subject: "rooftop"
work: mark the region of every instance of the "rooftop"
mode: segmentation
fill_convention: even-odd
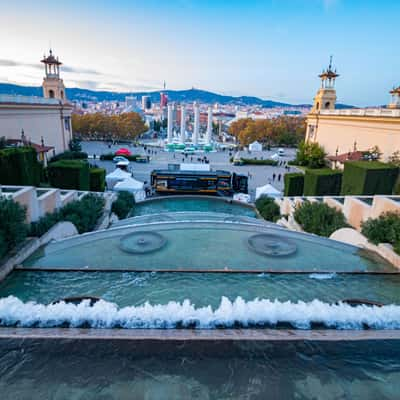
[[[0,104],[21,104],[44,105],[58,105],[61,103],[60,100],[52,98],[48,98],[32,96],[13,95],[5,94],[0,94]]]

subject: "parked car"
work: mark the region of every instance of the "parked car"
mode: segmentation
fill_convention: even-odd
[[[278,151],[278,155],[280,156],[284,156],[285,154],[285,150],[283,148],[279,148]]]
[[[129,160],[126,158],[122,156],[117,156],[113,158],[113,162],[115,163],[122,162],[128,162],[129,164]]]

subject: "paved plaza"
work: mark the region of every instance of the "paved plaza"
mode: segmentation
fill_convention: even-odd
[[[293,167],[289,167],[289,170],[282,166],[256,166],[252,165],[234,166],[230,163],[230,153],[228,150],[215,152],[194,154],[186,157],[183,154],[167,152],[159,147],[147,147],[147,153],[142,146],[138,147],[126,145],[114,145],[110,148],[108,144],[104,142],[82,142],[82,151],[87,152],[91,163],[106,169],[107,173],[112,172],[115,168],[115,164],[111,161],[99,161],[99,155],[114,152],[122,147],[127,148],[134,154],[147,154],[150,158],[150,163],[139,163],[131,162],[130,167],[135,178],[141,181],[149,183],[151,171],[155,169],[162,169],[167,168],[168,164],[176,164],[184,162],[193,163],[200,163],[197,158],[206,156],[210,163],[212,170],[224,170],[244,174],[249,176],[249,193],[254,196],[255,188],[270,183],[276,188],[281,191],[283,190],[283,175],[288,172],[294,172],[297,170]],[[249,158],[266,159],[277,152],[277,148],[270,151],[254,152],[250,154],[246,151],[241,151],[240,154],[243,158]],[[288,161],[294,159],[296,151],[295,149],[285,149],[285,156],[279,158],[282,161]],[[275,173],[275,180],[272,178]],[[92,158],[96,155],[96,159]]]

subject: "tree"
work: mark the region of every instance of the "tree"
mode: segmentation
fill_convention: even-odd
[[[322,147],[318,143],[314,142],[308,142],[302,141],[299,145],[297,150],[295,162],[297,165],[304,166],[314,169],[319,168],[323,168],[325,165],[325,161],[326,153]]]

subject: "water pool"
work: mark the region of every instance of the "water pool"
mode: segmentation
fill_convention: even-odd
[[[112,227],[117,227],[135,224],[142,224],[162,222],[183,222],[194,221],[225,222],[230,222],[267,225],[275,227],[279,227],[279,226],[263,219],[239,215],[234,215],[226,213],[203,211],[182,211],[180,212],[156,213],[148,215],[141,215],[120,220],[114,223]]]
[[[215,197],[187,196],[174,196],[172,197],[165,197],[153,199],[138,203],[135,206],[131,216],[150,215],[148,214],[175,212],[185,211],[190,212],[211,212],[226,213],[232,215],[251,217],[257,217],[254,208],[228,199]]]
[[[378,399],[397,400],[400,389],[400,342],[384,341],[317,343],[304,342],[300,343],[214,342],[213,346],[180,342],[167,346],[168,342],[155,342],[142,346],[136,342],[122,341],[73,341],[69,340],[23,341],[11,339],[0,346],[0,368],[1,372],[0,389],[3,399],[34,400],[50,399],[121,400],[135,399],[158,400],[235,400],[239,399],[260,400],[325,400],[352,399],[374,400]]]
[[[302,234],[268,225],[225,222],[195,221],[191,222],[157,223],[125,226],[78,236],[52,243],[33,254],[24,264],[23,269],[80,270],[179,271],[191,270],[204,271],[303,271],[316,272],[393,271],[392,267],[380,261],[376,261],[361,254],[358,248],[312,235]]]

